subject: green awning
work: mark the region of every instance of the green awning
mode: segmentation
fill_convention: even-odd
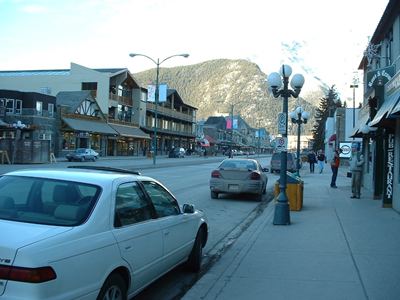
[[[105,123],[98,122],[86,120],[77,119],[73,118],[61,117],[62,121],[69,126],[72,130],[77,131],[93,133],[112,135],[119,135],[118,132],[113,129],[109,124]]]
[[[400,97],[400,90],[398,90],[386,99],[385,100],[382,105],[377,112],[376,116],[374,118],[371,122],[370,126],[378,126],[376,127],[382,126],[382,122],[387,118],[388,118],[389,114],[392,112],[393,108],[397,107],[396,103],[397,104]]]

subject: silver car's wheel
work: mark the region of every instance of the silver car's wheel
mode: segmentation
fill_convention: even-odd
[[[211,191],[211,198],[213,199],[217,199],[218,197],[218,193],[213,191]]]
[[[93,162],[95,162],[97,159],[95,155],[93,158]]]
[[[83,156],[81,159],[82,163],[83,162],[85,161],[85,157]]]
[[[127,299],[126,287],[124,282],[122,278],[119,274],[113,274],[109,276],[109,277],[105,282],[98,295],[97,300],[123,300]]]

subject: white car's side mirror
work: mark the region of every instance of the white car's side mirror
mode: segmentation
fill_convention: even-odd
[[[192,204],[183,204],[183,213],[194,213],[195,211],[195,206]]]

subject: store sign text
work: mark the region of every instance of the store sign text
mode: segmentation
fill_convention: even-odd
[[[387,183],[386,194],[388,199],[391,199],[393,194],[393,177],[394,157],[394,134],[389,134],[388,137],[388,151],[387,156],[388,154],[387,167]]]
[[[382,77],[386,77],[388,80],[389,82],[392,78],[390,74],[389,74],[384,70],[380,71],[377,71],[368,83],[368,86],[371,87],[372,87],[376,79],[379,79],[379,84],[377,85],[383,85],[383,83],[381,83],[381,79]]]

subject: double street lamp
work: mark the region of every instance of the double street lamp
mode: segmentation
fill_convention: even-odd
[[[154,166],[156,164],[157,146],[157,117],[159,98],[159,66],[165,61],[173,57],[178,56],[182,56],[186,58],[189,57],[189,54],[177,54],[166,58],[160,62],[159,57],[156,61],[148,56],[142,54],[130,53],[129,56],[133,58],[133,57],[138,56],[143,56],[149,59],[155,63],[157,67],[156,79],[155,100],[155,111],[154,132],[154,143],[153,162]]]
[[[231,106],[231,133],[230,150],[230,156],[233,156],[232,150],[233,144],[233,112],[234,106],[235,106],[240,103],[245,103],[249,104],[249,101],[241,101],[231,104],[233,103],[227,103],[224,101],[215,101],[218,103],[225,103]]]
[[[272,90],[274,97],[276,98],[280,96],[283,97],[284,133],[283,131],[282,136],[287,142],[288,116],[288,98],[291,97],[297,98],[299,95],[305,81],[304,76],[300,74],[296,74],[292,77],[291,84],[292,90],[288,89],[289,79],[292,73],[291,67],[287,65],[282,65],[279,73],[275,72],[271,73],[268,77],[268,82]],[[280,187],[280,192],[277,198],[277,203],[275,206],[273,225],[290,225],[290,213],[288,199],[286,192],[287,153],[287,146],[286,144],[281,153],[281,159],[280,182],[279,189]]]
[[[300,162],[299,164],[300,158],[300,144],[301,124],[306,124],[308,120],[310,117],[309,113],[303,110],[305,109],[301,108],[300,106],[296,108],[296,111],[291,111],[289,115],[292,121],[292,123],[298,124],[298,128],[297,147],[297,163],[296,161],[297,176],[301,177],[300,176],[299,168]]]

